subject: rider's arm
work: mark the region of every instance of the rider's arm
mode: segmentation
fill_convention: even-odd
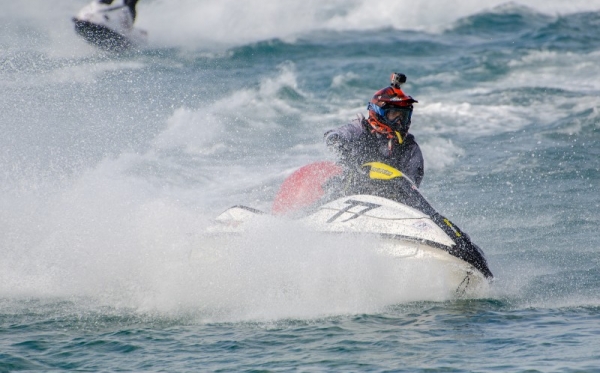
[[[359,120],[357,120],[350,123],[325,133],[325,142],[328,148],[336,153],[339,164],[351,164],[352,155],[355,149],[353,149],[355,141],[359,139],[363,131],[363,128]]]
[[[326,132],[324,135],[325,142],[328,147],[338,150],[342,147],[351,142],[359,138],[363,131],[363,127],[359,120],[355,120],[350,123],[332,130]]]

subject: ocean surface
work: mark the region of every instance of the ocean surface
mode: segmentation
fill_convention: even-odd
[[[600,15],[600,0],[466,1],[282,0],[278,1],[140,0],[136,25],[149,33],[148,45],[120,55],[101,52],[75,35],[71,19],[87,0],[0,1],[0,371],[259,372],[600,372]],[[333,241],[299,229],[291,220],[261,225],[245,243],[223,248],[223,262],[210,264],[191,260],[190,253],[203,246],[203,231],[220,212],[237,203],[268,211],[283,179],[304,164],[333,158],[323,145],[323,133],[366,113],[366,103],[395,70],[408,75],[405,92],[417,99],[411,130],[423,150],[426,170],[421,190],[433,206],[463,229],[483,249],[495,278],[483,295],[461,300],[436,288],[437,270],[424,266],[394,273],[394,262],[378,260],[365,243],[343,237]]]

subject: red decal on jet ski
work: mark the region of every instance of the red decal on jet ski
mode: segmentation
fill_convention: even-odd
[[[323,186],[329,179],[342,173],[341,167],[332,162],[323,161],[310,164],[299,169],[293,173],[283,182],[278,193],[275,198],[272,208],[272,212],[277,215],[287,214],[309,206],[318,201],[325,193]]]

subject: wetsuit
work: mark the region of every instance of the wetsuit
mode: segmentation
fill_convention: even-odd
[[[339,154],[340,161],[348,172],[353,172],[367,162],[382,162],[403,172],[418,188],[424,176],[424,162],[421,150],[412,134],[406,134],[401,145],[395,138],[391,140],[377,132],[373,133],[369,124],[364,117],[355,120],[348,124],[325,133],[325,143]]]
[[[132,20],[135,21],[136,15],[136,11],[135,7],[138,0],[124,0],[123,2],[124,6],[128,7],[132,16]],[[110,5],[112,4],[114,0],[99,0],[99,2],[103,4]]]
[[[132,15],[133,20],[135,21],[136,15],[136,11],[135,7],[138,0],[125,0],[124,2],[126,6],[128,6]]]

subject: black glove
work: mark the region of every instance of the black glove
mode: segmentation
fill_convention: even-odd
[[[349,152],[344,143],[342,138],[339,134],[333,133],[326,136],[325,141],[327,147],[336,154],[340,163],[346,164]]]
[[[339,134],[333,133],[327,136],[325,140],[327,147],[335,151],[339,151],[343,146],[341,137]]]

